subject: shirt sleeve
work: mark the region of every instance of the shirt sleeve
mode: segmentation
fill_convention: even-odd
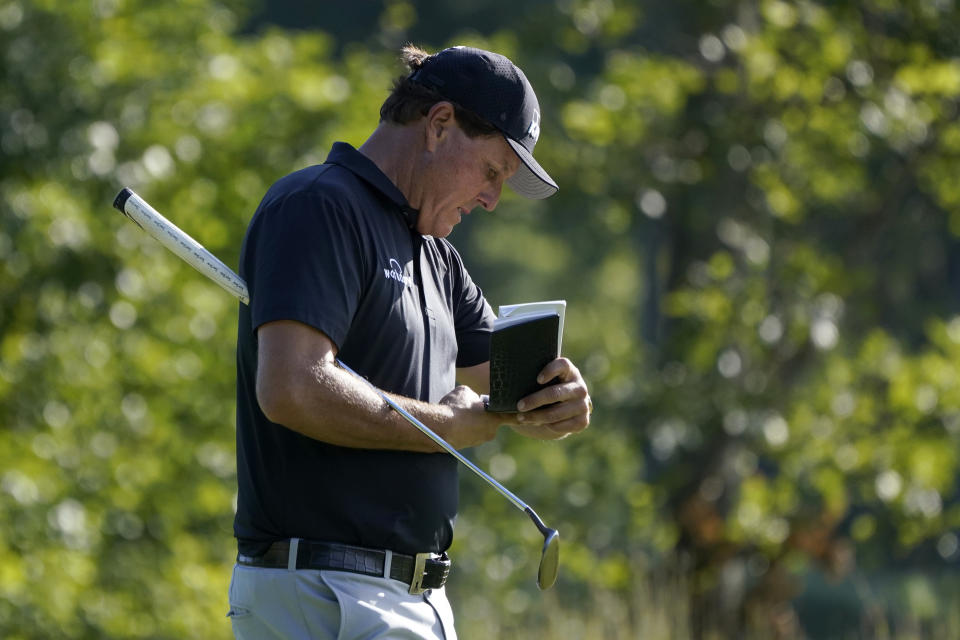
[[[459,254],[449,242],[443,241],[450,257],[449,263],[453,281],[454,311],[454,319],[458,348],[456,367],[467,367],[481,364],[489,360],[490,337],[495,316],[481,289],[474,282],[467,271]]]
[[[294,320],[311,326],[325,333],[339,348],[345,339],[362,294],[363,272],[363,252],[355,221],[343,206],[315,192],[297,191],[263,204],[250,228],[241,266],[250,291],[253,331],[267,322],[279,320]]]

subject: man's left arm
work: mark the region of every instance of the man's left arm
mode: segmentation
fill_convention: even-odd
[[[489,394],[489,381],[490,363],[488,361],[474,366],[458,368],[456,376],[458,382],[469,387],[479,394]]]

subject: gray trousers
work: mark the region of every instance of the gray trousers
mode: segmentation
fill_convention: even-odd
[[[301,569],[297,570],[265,568],[235,565],[229,591],[229,616],[236,640],[302,640],[312,639],[348,640],[403,639],[456,640],[452,611],[443,588],[428,591],[420,595],[409,595],[407,586],[396,580],[338,571]]]

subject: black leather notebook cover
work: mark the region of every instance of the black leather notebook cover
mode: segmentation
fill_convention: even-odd
[[[534,317],[514,325],[497,329],[492,333],[490,352],[490,389],[488,410],[496,412],[517,412],[516,403],[522,398],[546,386],[537,382],[536,377],[546,365],[558,356],[558,345],[559,315],[555,313],[547,316]]]

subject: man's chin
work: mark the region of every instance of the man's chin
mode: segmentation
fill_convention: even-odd
[[[434,229],[433,237],[440,238],[444,238],[451,234],[454,228],[458,225],[460,221],[459,219],[451,224],[438,225],[438,228]]]

